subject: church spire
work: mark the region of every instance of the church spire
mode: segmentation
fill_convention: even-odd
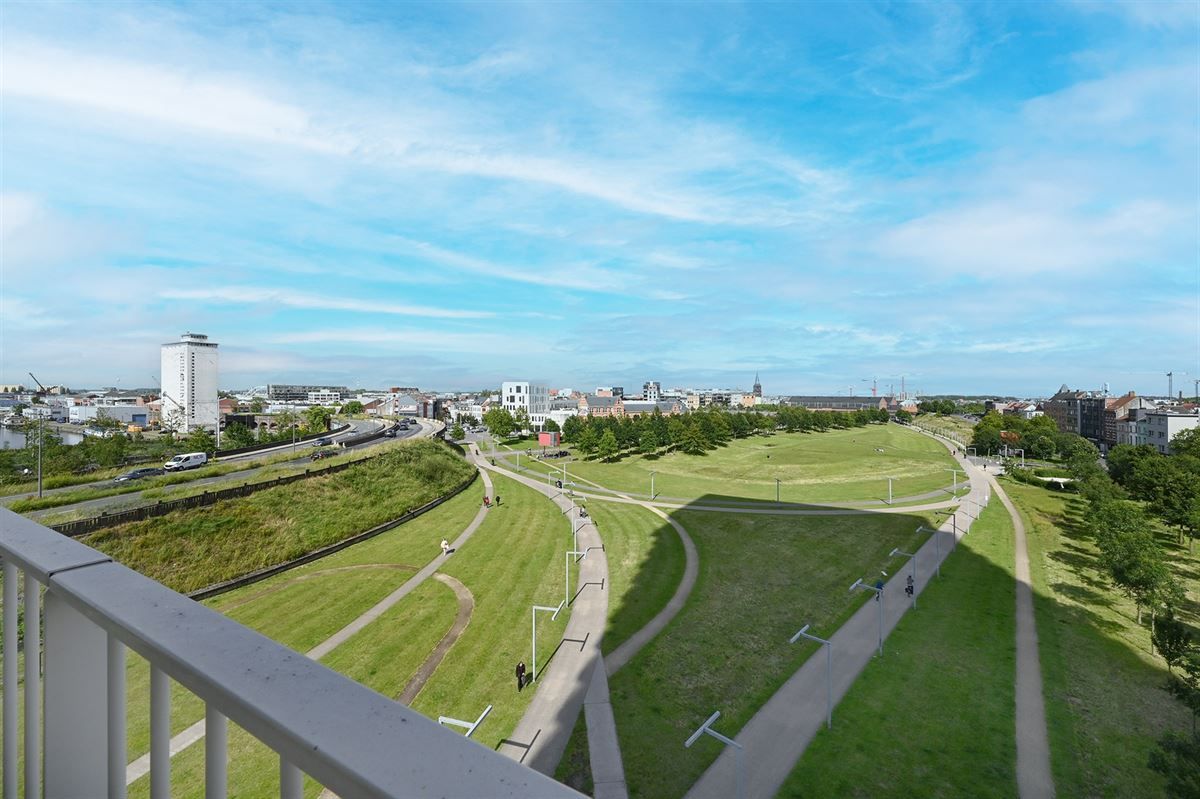
[[[756,397],[762,397],[762,390],[758,372],[756,371],[752,393]]]

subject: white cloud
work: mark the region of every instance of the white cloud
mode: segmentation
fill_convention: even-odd
[[[427,330],[373,328],[361,328],[349,329],[334,328],[277,334],[269,339],[275,344],[308,344],[331,343],[377,345],[385,347],[413,347],[427,353],[470,353],[509,354],[515,351],[527,354],[543,354],[551,350],[548,340],[540,337],[484,332],[447,332]]]
[[[159,296],[170,299],[237,304],[274,305],[303,309],[347,311],[351,312],[388,314],[435,318],[458,319],[488,318],[495,315],[491,312],[449,309],[297,292],[291,290],[252,286],[226,286],[217,288],[195,289],[168,289],[161,292]]]

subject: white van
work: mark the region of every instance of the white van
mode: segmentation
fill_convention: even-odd
[[[203,452],[190,453],[177,455],[165,464],[163,468],[169,472],[180,471],[189,469],[198,468],[206,464],[208,460],[207,454]]]

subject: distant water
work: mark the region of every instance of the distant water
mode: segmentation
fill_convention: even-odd
[[[17,449],[23,447],[25,443],[25,437],[21,432],[7,427],[0,427],[0,448],[8,448]],[[58,433],[65,444],[72,445],[81,443],[83,436],[77,433],[64,432]]]

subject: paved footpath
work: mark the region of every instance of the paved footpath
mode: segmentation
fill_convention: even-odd
[[[826,723],[827,701],[826,656],[817,651],[759,710],[733,738],[744,747],[746,797],[774,797],[817,732]],[[870,660],[877,655],[881,628],[880,615],[882,607],[884,651],[886,657],[886,637],[911,605],[903,590],[911,568],[902,568],[886,583],[881,604],[869,600],[832,635],[832,688],[834,705],[841,700]],[[969,528],[972,518],[961,508],[916,552],[916,590],[919,595],[933,575],[938,552],[943,560]],[[686,795],[687,799],[727,799],[735,794],[735,750],[727,746]],[[966,498],[977,504],[986,502],[988,487],[982,472],[969,465],[973,488]],[[729,736],[733,731],[717,722],[715,728]],[[815,635],[829,635],[827,630],[811,630]],[[808,620],[797,618],[797,630]],[[855,576],[847,575],[847,586]],[[705,720],[697,717],[695,727]]]
[[[533,699],[513,733],[499,746],[498,751],[552,777],[573,731],[597,665],[602,664],[599,645],[607,623],[608,597],[608,565],[599,532],[590,519],[586,519],[578,534],[579,551],[587,551],[587,556],[571,567],[571,609],[561,643],[557,649],[547,644],[540,649]],[[570,497],[541,481],[531,479],[490,464],[474,450],[477,464],[531,487],[551,499],[564,514],[563,534],[569,535],[579,521],[578,508]],[[539,604],[554,607],[564,600],[562,596],[538,597]]]
[[[319,660],[377,619],[435,573],[445,560],[453,555],[438,555],[418,572],[387,596],[337,632],[305,654],[311,659]],[[169,753],[172,758],[205,737],[205,721],[202,719],[172,737],[169,746]],[[128,786],[150,772],[150,755],[147,753],[128,764],[126,777]],[[452,548],[457,550],[473,535],[486,517],[486,508],[481,508],[472,521],[452,543]],[[480,475],[483,480],[486,494],[492,496],[493,490],[490,478],[481,468]]]

